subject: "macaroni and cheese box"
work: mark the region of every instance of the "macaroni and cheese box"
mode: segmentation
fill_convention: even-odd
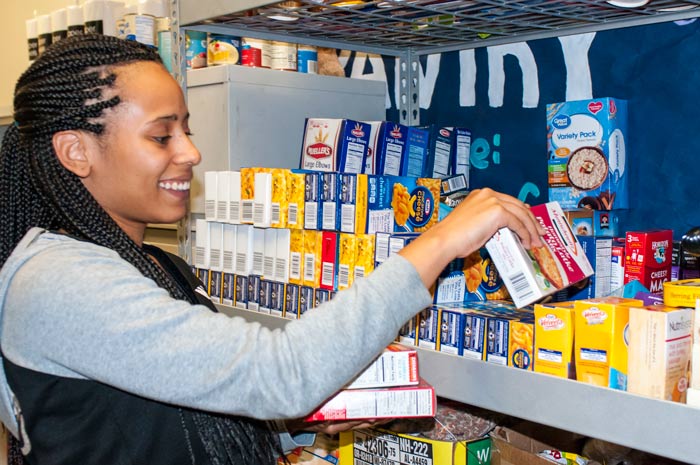
[[[417,315],[408,320],[400,329],[397,339],[398,342],[404,344],[409,345],[413,345],[417,346],[418,344],[417,335],[418,337],[418,330],[417,332],[419,316]]]
[[[428,147],[430,139],[429,132],[423,129],[415,127],[408,127],[406,145],[404,151],[404,165],[406,169],[402,171],[402,175],[412,177],[423,177],[428,175],[426,167]]]
[[[210,279],[209,294],[211,301],[217,303],[221,303],[222,294],[223,278],[223,272],[211,270],[210,273]]]
[[[456,440],[452,441],[429,439],[425,437],[372,428],[373,429],[348,430],[340,433],[340,463],[361,465],[368,464],[388,464],[397,465],[402,464],[447,465],[491,465],[491,457],[492,439],[488,437],[466,440]]]
[[[513,300],[518,307],[524,306],[593,275],[593,269],[569,225],[560,206],[555,201],[531,207],[532,213],[546,231],[542,239],[545,245],[529,250],[524,248],[515,233],[505,227],[501,229],[485,244],[490,256],[497,268]]]
[[[281,282],[274,281],[270,281],[269,284],[268,305],[269,303],[270,314],[277,316],[282,317],[284,316],[285,308],[285,284]]]
[[[389,238],[389,257],[399,253],[401,249],[407,246],[421,234],[419,233],[392,233]]]
[[[551,104],[547,104],[547,135],[549,200],[558,202],[565,208],[588,207],[597,210],[609,210],[629,207],[627,164],[626,157],[627,117],[627,101],[611,98],[575,101]]]
[[[517,314],[516,319],[510,320],[509,333],[508,366],[520,369],[532,371],[534,366],[534,315]]]
[[[304,175],[304,204],[303,227],[306,230],[320,230],[322,225],[321,219],[321,192],[323,183],[320,172],[296,172]]]
[[[235,308],[247,309],[248,301],[248,275],[240,275],[236,274],[234,278],[235,282]]]
[[[287,226],[291,229],[304,229],[305,209],[306,179],[306,174],[293,170],[288,172],[287,189],[287,204],[288,208],[287,215]]]
[[[253,224],[254,220],[255,188],[255,182],[256,174],[261,173],[270,173],[270,168],[254,167],[246,167],[240,169],[241,183],[241,199],[240,203],[241,207],[241,224]]]
[[[300,316],[300,285],[296,284],[289,283],[286,287],[285,292],[285,303],[284,318],[289,319],[298,319]]]
[[[439,179],[384,176],[368,176],[367,233],[386,232],[424,232],[438,221],[440,192],[440,183]]]
[[[508,298],[508,293],[504,283],[499,274],[497,269],[491,260],[486,249],[482,248],[465,258],[454,262],[444,271],[438,279],[434,300],[435,303],[480,301],[489,300],[499,300]]]
[[[288,228],[288,212],[291,210],[289,192],[290,194],[291,172],[289,169],[275,168],[272,172],[271,210],[271,218],[270,222],[272,227],[279,228]]]
[[[267,314],[271,314],[271,295],[272,291],[271,286],[272,282],[269,280],[264,278],[260,280],[259,296],[258,307],[258,312]]]
[[[359,234],[355,236],[356,253],[355,256],[355,262],[353,270],[353,280],[365,277],[374,270],[375,256],[375,236],[368,234]]]
[[[534,309],[534,340],[535,344],[534,361],[534,371],[570,379],[576,379],[574,356],[574,302],[561,302],[550,304],[535,304]]]
[[[669,281],[671,277],[671,267],[673,234],[672,230],[654,230],[650,231],[630,231],[626,232],[625,257],[625,284],[637,280],[653,293],[661,293],[665,282]]]
[[[305,230],[303,236],[304,243],[303,262],[303,285],[315,288],[319,287],[321,282],[321,268],[322,246],[322,231],[317,231]]]
[[[485,360],[486,356],[486,338],[487,332],[486,315],[477,311],[467,309],[465,316],[463,345],[462,354],[465,358],[480,360]]]
[[[326,289],[322,289],[318,288],[314,290],[314,307],[317,307],[322,304],[332,299],[332,291]]]
[[[467,310],[457,305],[454,306],[446,305],[441,307],[440,312],[440,336],[439,351],[459,356],[463,356],[464,338],[464,333]]]
[[[330,171],[359,173],[363,172],[370,135],[370,126],[362,122],[345,119],[334,119],[306,118],[302,148],[300,168],[310,170],[332,172]]]
[[[303,285],[304,245],[304,237],[305,231],[297,229],[290,229],[290,241],[289,258],[290,262],[289,273],[289,282],[294,284]]]
[[[417,342],[418,347],[434,350],[438,350],[439,346],[439,332],[440,328],[439,324],[440,320],[440,308],[437,306],[431,306],[421,311],[418,315]]]
[[[340,226],[338,231],[346,233],[362,234],[366,231],[367,209],[367,175],[363,174],[340,173],[340,186],[338,198],[339,206],[338,212],[339,217],[337,222]]]
[[[354,276],[354,271],[356,259],[356,251],[357,247],[356,240],[356,236],[352,234],[339,233],[338,258],[338,282],[337,289],[341,290],[349,288],[353,284]]]
[[[628,348],[627,344],[630,307],[641,307],[643,304],[641,300],[616,297],[608,297],[596,299],[574,301],[575,317],[575,355],[577,380],[591,384],[621,390],[627,390]]]
[[[300,317],[315,306],[314,288],[309,286],[300,286],[299,291],[299,315]]]
[[[223,285],[222,289],[221,304],[229,306],[234,306],[235,302],[235,276],[233,273],[223,272]]]
[[[246,308],[255,311],[259,311],[260,307],[260,302],[261,292],[264,293],[261,285],[262,277],[258,275],[249,275],[247,281],[247,304]]]
[[[271,227],[272,205],[272,174],[270,169],[270,172],[259,172],[254,175],[254,193],[253,216],[253,223],[255,227],[266,228]]]
[[[362,173],[367,174],[378,174],[377,163],[377,158],[375,155],[378,136],[379,138],[379,130],[382,125],[383,121],[365,121],[370,127],[370,135],[368,148],[364,168]]]
[[[399,176],[405,174],[405,164],[404,155],[407,138],[408,128],[400,124],[384,121],[379,128],[374,155],[376,159],[377,174]]]
[[[688,374],[688,365],[690,360],[693,335],[693,309],[682,309],[657,305],[640,308],[630,308],[629,325],[628,392],[671,401],[685,403],[686,392],[689,385]]]

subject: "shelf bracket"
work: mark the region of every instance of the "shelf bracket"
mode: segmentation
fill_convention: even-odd
[[[420,73],[420,66],[419,55],[409,49],[399,55],[399,96],[397,104],[400,123],[409,126],[418,126],[420,122],[419,93]]]

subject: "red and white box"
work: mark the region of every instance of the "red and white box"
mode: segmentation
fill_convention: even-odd
[[[419,384],[418,367],[418,358],[416,350],[397,343],[392,343],[356,378],[347,385],[344,389],[357,389],[414,385]]]
[[[653,293],[663,293],[663,283],[671,279],[672,253],[672,246],[673,234],[672,230],[630,231],[626,233],[625,248],[625,272],[624,284],[637,280]]]
[[[572,231],[569,223],[560,206],[556,201],[530,207],[532,212],[546,232],[542,239],[544,246],[527,250],[522,244],[518,236],[508,228],[502,228],[486,243],[486,247],[510,294],[517,307],[522,307],[576,283],[592,275],[594,271],[581,246]]]
[[[305,421],[349,420],[360,419],[403,418],[433,417],[436,413],[436,395],[433,387],[421,379],[420,383],[415,386],[411,386],[365,389],[345,389],[340,391],[332,397],[317,410],[307,417]]]

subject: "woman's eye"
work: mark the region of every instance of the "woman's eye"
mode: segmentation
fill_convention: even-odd
[[[171,136],[167,135],[169,136],[153,137],[153,140],[162,145],[165,145],[171,137]]]

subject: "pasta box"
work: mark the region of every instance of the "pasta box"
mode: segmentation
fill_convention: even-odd
[[[626,158],[627,116],[627,101],[607,97],[605,98],[557,103],[547,105],[547,139],[549,200],[559,202],[564,209],[586,207],[596,210],[610,210],[629,207],[627,166]]]
[[[419,178],[404,176],[387,176],[369,175],[367,189],[368,195],[367,204],[366,233],[387,232],[424,232],[438,221],[440,192],[440,180],[432,178]]]
[[[302,148],[300,168],[309,170],[324,171],[333,171],[359,173],[363,171],[368,148],[371,127],[366,123],[347,119],[306,118]]]

